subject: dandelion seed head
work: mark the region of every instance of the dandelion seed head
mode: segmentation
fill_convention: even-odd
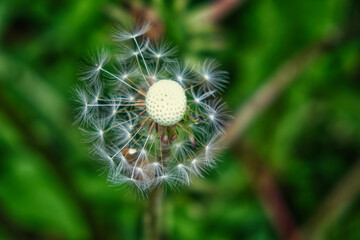
[[[157,123],[162,126],[170,126],[175,124],[179,122],[183,117],[185,113],[186,107],[186,98],[184,90],[177,82],[169,80],[161,80],[152,85],[147,93],[146,98],[146,109],[152,119]]]
[[[212,60],[206,60],[199,66],[181,61],[174,56],[175,50],[168,41],[151,43],[145,35],[151,25],[145,24],[125,29],[120,27],[114,31],[114,37],[119,46],[119,50],[114,59],[106,50],[100,50],[82,65],[81,85],[75,91],[75,100],[77,113],[75,122],[84,134],[86,141],[92,143],[91,152],[103,165],[108,173],[108,179],[112,184],[125,186],[130,189],[138,189],[143,195],[150,189],[163,185],[168,186],[172,189],[182,185],[189,185],[193,176],[202,177],[214,166],[222,149],[219,139],[226,128],[231,118],[227,107],[221,99],[220,94],[227,85],[227,73],[218,69],[219,64]]]

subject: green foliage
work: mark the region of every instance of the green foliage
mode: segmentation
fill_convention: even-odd
[[[46,238],[67,239],[91,239],[97,234],[103,239],[141,239],[143,235],[142,215],[145,203],[118,187],[109,187],[100,170],[100,165],[90,158],[79,132],[73,125],[71,90],[77,83],[77,63],[87,52],[112,43],[108,36],[114,24],[131,22],[130,4],[101,0],[45,1],[7,0],[0,2],[0,225],[0,239],[10,239],[29,232]],[[300,227],[306,224],[339,181],[345,176],[360,156],[360,86],[359,82],[360,44],[356,38],[315,60],[298,76],[296,81],[248,129],[242,140],[250,143],[262,159],[260,163],[270,171],[278,183],[281,192],[296,222]],[[317,42],[335,30],[341,31],[351,15],[360,14],[354,10],[355,1],[329,0],[306,1],[300,0],[249,0],[235,8],[218,23],[201,19],[211,1],[199,2],[154,0],[150,1],[134,1],[133,5],[151,7],[163,25],[165,38],[179,46],[179,55],[193,62],[206,57],[214,57],[222,63],[222,69],[230,71],[230,86],[224,96],[234,111],[244,103],[282,64],[307,46]],[[189,187],[176,192],[168,191],[163,209],[166,234],[172,239],[239,239],[260,240],[280,239],[254,186],[243,156],[239,158],[229,149],[207,179],[197,180]],[[322,239],[360,239],[360,203],[357,195],[346,203],[346,208],[321,235]]]

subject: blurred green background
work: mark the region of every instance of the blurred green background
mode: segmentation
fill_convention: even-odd
[[[180,0],[176,1],[52,0],[2,0],[0,7],[0,239],[143,239],[143,217],[146,202],[119,188],[109,186],[101,173],[99,164],[90,159],[79,130],[72,125],[74,118],[71,101],[72,89],[78,81],[77,66],[82,57],[102,46],[114,46],[109,35],[115,23],[128,24],[137,19],[153,21],[152,37],[162,36],[177,45],[179,57],[197,62],[209,57],[216,58],[230,74],[230,84],[224,96],[236,116],[239,109],[247,104],[261,86],[265,86],[280,74],[293,81],[276,94],[274,101],[246,126],[246,130],[227,150],[215,170],[206,179],[196,179],[191,186],[175,192],[167,190],[163,208],[165,239],[233,239],[260,240],[283,239],[360,239],[360,163],[360,79],[359,0],[242,0],[200,1]],[[284,63],[298,70],[295,74],[287,73]]]

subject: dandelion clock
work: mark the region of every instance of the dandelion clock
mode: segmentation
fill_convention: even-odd
[[[195,66],[185,63],[174,57],[175,51],[168,43],[151,42],[146,36],[149,24],[125,30],[120,28],[114,31],[114,39],[118,46],[118,51],[110,55],[106,50],[101,50],[87,61],[81,64],[81,84],[76,90],[77,116],[76,122],[85,135],[85,139],[92,143],[91,151],[95,158],[104,164],[109,180],[112,184],[135,188],[144,193],[163,185],[173,188],[190,184],[193,176],[201,176],[215,166],[216,158],[222,147],[220,139],[230,119],[226,105],[222,101],[220,96],[227,83],[227,76],[226,72],[219,70],[218,65],[214,60],[205,60],[201,65]]]

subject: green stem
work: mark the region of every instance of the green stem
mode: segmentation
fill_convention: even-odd
[[[158,240],[162,238],[163,228],[162,220],[163,198],[163,186],[153,189],[149,192],[148,198],[145,215],[144,214],[145,234],[145,239],[148,240]]]

